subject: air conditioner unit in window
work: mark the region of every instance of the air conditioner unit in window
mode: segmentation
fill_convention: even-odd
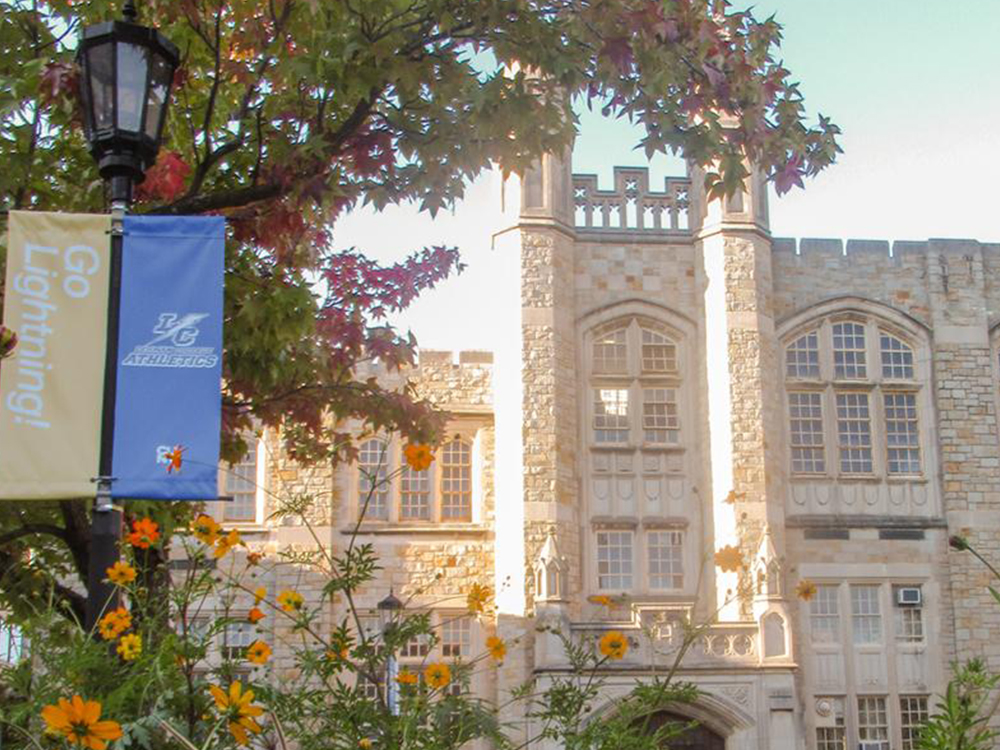
[[[889,746],[888,741],[870,740],[863,740],[859,742],[859,750],[888,750]]]
[[[920,587],[901,587],[896,590],[896,602],[898,606],[919,606],[922,602],[922,593]]]

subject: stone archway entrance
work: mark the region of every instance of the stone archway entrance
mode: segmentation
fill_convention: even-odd
[[[673,739],[665,746],[663,750],[725,750],[725,739],[720,735],[704,725],[700,724],[694,728],[687,730],[681,735]],[[666,711],[659,711],[644,719],[650,731],[654,731],[667,723],[687,723],[691,719]]]

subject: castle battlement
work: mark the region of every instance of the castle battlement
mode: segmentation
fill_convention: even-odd
[[[893,259],[905,259],[909,257],[933,254],[965,255],[978,250],[985,255],[1000,256],[1000,243],[982,243],[974,240],[958,238],[932,238],[927,241],[854,239],[812,238],[774,238],[772,242],[772,254],[815,258],[856,258],[860,256],[872,256]]]

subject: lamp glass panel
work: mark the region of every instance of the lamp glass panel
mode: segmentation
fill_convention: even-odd
[[[145,132],[146,136],[155,141],[158,136],[168,94],[173,72],[170,64],[162,55],[153,54],[150,69],[150,84],[148,98],[146,102]]]
[[[112,55],[114,44],[109,42],[91,47],[87,51],[87,65],[89,73],[92,109],[92,123],[95,131],[114,127],[113,111],[114,107],[114,73]]]
[[[147,48],[129,43],[117,42],[118,83],[117,92],[117,127],[121,130],[129,131],[137,133],[141,131],[145,95],[146,77],[149,66],[149,52]]]

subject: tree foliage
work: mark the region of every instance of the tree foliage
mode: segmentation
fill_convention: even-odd
[[[354,365],[373,356],[393,367],[413,360],[415,339],[386,325],[385,318],[462,267],[455,248],[414,248],[408,259],[387,268],[337,244],[336,218],[355,207],[415,202],[431,213],[460,199],[469,180],[495,164],[506,173],[521,172],[542,153],[563,150],[573,138],[575,101],[598,107],[608,116],[630,118],[642,126],[645,153],[676,152],[706,167],[711,194],[735,190],[746,173],[744,156],[765,169],[782,192],[828,165],[837,154],[836,126],[823,118],[808,127],[800,90],[778,57],[779,23],[733,10],[722,0],[144,0],[140,21],[157,27],[180,48],[181,58],[161,154],[137,192],[137,213],[225,215],[230,228],[226,264],[223,454],[232,460],[246,448],[241,435],[254,425],[280,426],[290,454],[307,461],[351,458],[351,439],[336,428],[346,419],[421,441],[433,440],[440,423],[427,403],[353,376]],[[15,209],[102,211],[105,194],[82,133],[74,50],[81,27],[114,17],[119,9],[107,0],[0,0],[0,204]],[[0,537],[0,573],[17,568],[19,551],[3,545],[53,526],[67,536],[74,511],[56,507],[35,518],[13,509],[0,510],[16,539]],[[88,538],[74,527],[72,542],[58,548],[66,566],[84,559]]]

